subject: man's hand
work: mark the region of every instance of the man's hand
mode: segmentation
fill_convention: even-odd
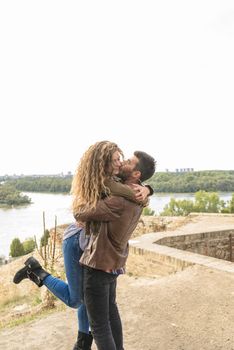
[[[141,202],[145,200],[149,196],[150,192],[149,188],[147,187],[142,186],[137,184],[133,184],[132,186],[134,191],[135,191],[135,197],[137,201]]]

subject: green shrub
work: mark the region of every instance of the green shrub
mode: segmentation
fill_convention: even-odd
[[[31,253],[35,248],[35,240],[33,238],[29,238],[25,240],[22,244],[23,244],[24,252],[25,255]]]
[[[48,228],[47,230],[46,228],[45,232],[41,238],[40,243],[40,247],[43,247],[48,244],[48,240],[50,236]]]
[[[219,198],[218,194],[214,192],[199,191],[195,193],[195,201],[189,200],[177,200],[171,197],[169,204],[165,205],[163,212],[159,215],[168,216],[185,216],[192,212],[217,213],[224,212],[229,212],[225,206],[225,202]],[[231,209],[231,204],[230,207]]]
[[[149,207],[147,207],[143,208],[143,210],[142,215],[149,216],[154,216],[155,215],[155,211],[153,210]]]
[[[11,257],[18,257],[24,255],[24,249],[23,245],[20,241],[19,238],[15,238],[11,243],[10,248],[10,253]]]

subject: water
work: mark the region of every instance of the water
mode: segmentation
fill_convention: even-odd
[[[12,240],[17,237],[23,242],[26,238],[36,236],[38,240],[43,235],[43,211],[45,212],[46,218],[46,228],[54,227],[55,214],[57,217],[57,225],[73,222],[73,217],[71,209],[71,195],[36,193],[27,193],[27,194],[32,200],[33,204],[27,206],[16,208],[4,209],[0,208],[0,255],[8,256]],[[193,199],[194,195],[190,193],[184,194],[160,193],[151,197],[149,207],[154,210],[156,214],[160,213],[163,209],[165,205],[169,203],[171,197],[178,199]],[[230,199],[232,194],[230,193],[219,193],[220,198],[226,201]]]
[[[70,209],[71,203],[71,198],[69,195],[36,193],[26,193],[32,200],[33,204],[21,207],[8,209],[0,209],[0,255],[3,254],[8,257],[10,244],[13,239],[17,237],[22,241],[29,237],[33,237],[35,234],[38,239],[43,235],[43,211],[45,212],[46,220],[46,228],[50,228],[54,226],[55,218],[55,214],[57,217],[57,224],[59,225],[71,222],[73,219],[72,213]]]

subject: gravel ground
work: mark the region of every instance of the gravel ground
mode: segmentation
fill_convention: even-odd
[[[123,324],[125,350],[215,350],[222,349],[229,350],[234,349],[234,275],[198,266],[194,266],[178,273],[157,279],[141,277],[120,276],[118,283],[118,302]],[[54,350],[71,350],[77,333],[76,316],[75,311],[67,308],[66,311],[54,313],[41,319],[9,329],[1,330],[0,335],[0,349],[11,350],[37,350],[41,349]]]

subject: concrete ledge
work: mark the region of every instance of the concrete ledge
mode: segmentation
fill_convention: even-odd
[[[185,235],[185,232],[179,232],[175,231],[174,234],[172,232],[168,233],[151,233],[138,237],[130,241],[130,253],[137,255],[143,255],[145,259],[151,261],[155,261],[155,270],[158,263],[163,264],[172,272],[174,272],[185,269],[187,267],[193,265],[201,265],[210,268],[231,273],[234,273],[234,263],[220,259],[194,253],[157,244],[157,242],[166,237],[174,237],[180,235]],[[204,232],[197,232],[195,233],[200,234]]]

